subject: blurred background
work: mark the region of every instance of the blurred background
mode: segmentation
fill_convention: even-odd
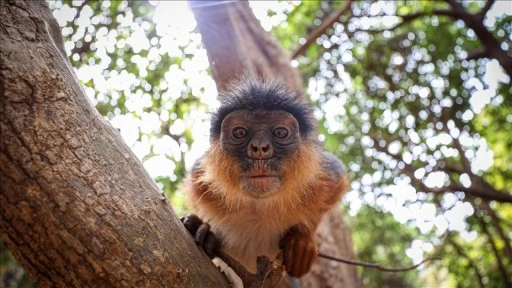
[[[293,57],[292,63],[301,73],[307,98],[313,106],[324,146],[339,157],[347,166],[352,183],[340,206],[351,228],[355,251],[361,261],[378,263],[384,266],[406,266],[419,263],[436,249],[438,259],[409,272],[388,273],[366,268],[358,268],[365,287],[512,287],[512,281],[512,51],[512,1],[448,1],[353,1],[348,11],[310,43],[308,36],[319,28],[326,18],[342,6],[345,1],[251,1],[252,10],[263,25]],[[104,117],[119,129],[124,139],[168,197],[178,215],[187,213],[179,183],[196,159],[208,149],[209,113],[218,107],[216,87],[209,73],[208,59],[187,1],[47,1],[62,30],[67,54],[90,100]],[[34,287],[31,281],[0,242],[0,287]],[[224,1],[215,1],[209,5],[223,5]],[[305,43],[308,49],[298,50]]]

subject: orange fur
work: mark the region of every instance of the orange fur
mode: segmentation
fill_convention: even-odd
[[[202,220],[210,224],[212,232],[220,239],[221,249],[236,259],[250,271],[255,272],[256,256],[263,255],[273,258],[279,253],[279,242],[292,227],[301,234],[308,235],[311,239],[324,213],[334,205],[341,197],[348,183],[345,177],[336,178],[322,169],[322,159],[320,149],[315,142],[303,139],[298,151],[284,161],[282,182],[277,192],[267,198],[259,199],[253,198],[243,191],[240,182],[240,169],[236,160],[222,149],[218,139],[213,141],[211,148],[203,158],[188,180],[188,186],[187,197],[189,205]]]

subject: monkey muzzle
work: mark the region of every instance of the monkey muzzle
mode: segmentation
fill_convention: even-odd
[[[274,170],[271,159],[261,160],[251,159],[244,168],[246,168],[244,173],[242,173],[242,184],[245,191],[251,196],[257,198],[264,198],[268,197],[274,193],[280,185],[280,178],[275,168]]]

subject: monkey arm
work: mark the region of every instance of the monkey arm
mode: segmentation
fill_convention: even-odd
[[[299,192],[295,198],[287,200],[290,205],[280,207],[280,212],[296,223],[286,229],[278,244],[283,253],[283,262],[289,275],[299,278],[309,271],[318,254],[314,236],[316,228],[320,222],[323,214],[333,207],[340,199],[348,184],[345,170],[342,163],[332,154],[325,152],[319,152],[320,167],[317,171],[314,183],[308,184],[309,189]],[[227,220],[226,216],[229,211],[226,207],[225,197],[221,196],[217,193],[212,193],[213,189],[210,185],[202,181],[206,164],[203,159],[198,160],[191,172],[188,183],[189,187],[187,193],[189,204],[202,219],[215,224],[214,218]],[[202,223],[193,225],[193,229],[187,228],[195,238],[197,244],[209,252],[210,256],[212,251],[220,247],[210,248],[211,244],[203,239],[209,239],[211,232],[205,234],[202,227]],[[231,215],[231,219],[242,217],[251,217],[250,213],[245,216],[240,210],[237,216]],[[247,239],[238,238],[239,245],[243,245]],[[218,242],[225,243],[226,239],[221,237]],[[304,163],[304,169],[308,169],[308,164]],[[242,232],[244,227],[238,227]],[[227,237],[222,232],[220,236]],[[247,266],[247,261],[241,261]],[[229,222],[223,222],[225,226]],[[299,178],[293,181],[300,181]],[[230,234],[236,237],[237,234]],[[271,229],[268,225],[266,229]],[[235,253],[235,257],[240,256]],[[260,231],[264,233],[269,231]]]
[[[279,244],[283,252],[283,263],[286,267],[287,273],[293,277],[300,277],[309,272],[317,257],[318,253],[314,234],[323,214],[334,206],[338,202],[348,186],[348,181],[345,168],[340,160],[332,154],[327,152],[321,152],[321,164],[322,170],[317,182],[308,193],[310,197],[310,202],[309,211],[306,212],[309,217],[309,224],[301,223],[290,228],[281,240]]]
[[[314,231],[303,230],[300,224],[289,229],[285,235],[281,240],[279,244],[283,254],[283,263],[286,267],[286,270],[289,275],[293,277],[300,277],[307,273],[311,268],[317,257],[318,253],[316,242],[315,243]]]

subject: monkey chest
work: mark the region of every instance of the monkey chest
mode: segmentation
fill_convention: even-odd
[[[269,209],[269,207],[258,207],[256,206],[232,213],[210,222],[213,231],[220,236],[224,240],[225,244],[231,247],[240,247],[240,249],[255,249],[260,250],[277,249],[280,240],[288,230],[291,227],[303,221],[297,217],[289,217],[291,214],[276,207]]]
[[[231,215],[225,218],[216,225],[212,223],[212,230],[218,237],[221,243],[221,249],[236,259],[248,269],[255,273],[255,265],[257,256],[265,255],[272,259],[277,256],[279,249],[279,242],[286,232],[292,225],[287,223],[281,223],[275,219],[269,218],[268,215],[257,215],[241,214],[239,215]]]

